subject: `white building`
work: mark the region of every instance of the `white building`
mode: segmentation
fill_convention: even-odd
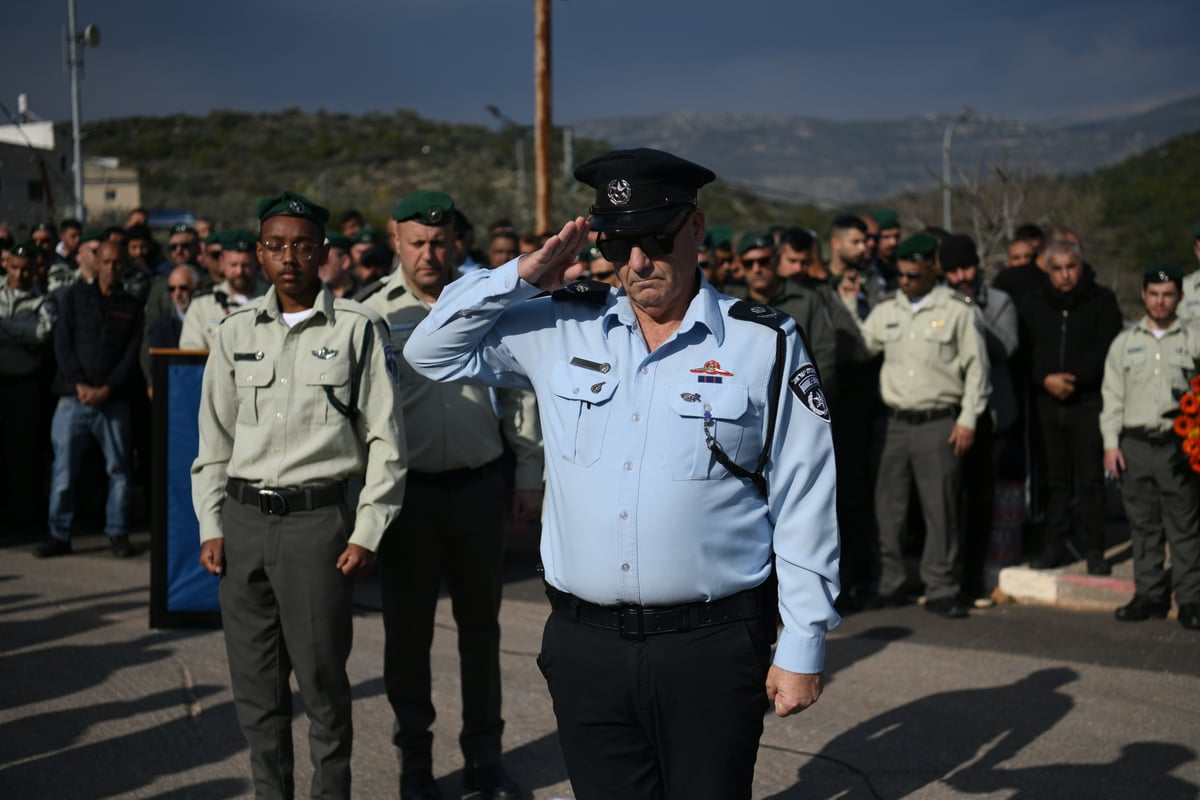
[[[56,133],[54,123],[45,121],[0,126],[0,220],[9,224],[19,237],[38,221],[58,221],[72,211],[73,182],[70,167],[70,134]]]

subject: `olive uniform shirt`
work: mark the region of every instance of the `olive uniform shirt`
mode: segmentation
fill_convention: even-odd
[[[1185,276],[1181,287],[1183,294],[1177,310],[1177,316],[1182,323],[1189,326],[1195,330],[1200,332],[1200,268]]]
[[[906,296],[899,292],[874,308],[862,325],[864,342],[870,352],[885,354],[879,379],[883,403],[894,409],[918,411],[955,406],[961,407],[956,424],[974,430],[977,418],[985,411],[990,394],[989,367],[981,317],[976,307],[946,287],[935,286],[917,311]]]
[[[223,282],[208,290],[198,292],[193,296],[184,319],[184,324],[179,343],[180,349],[199,350],[211,350],[216,329],[226,317],[242,306],[231,302],[234,293],[227,282]],[[256,280],[255,288],[246,305],[262,296],[268,286],[262,281]]]
[[[480,467],[500,457],[503,451],[499,421],[493,407],[491,391],[487,387],[462,383],[440,383],[421,376],[401,357],[399,363],[400,379],[398,391],[408,433],[408,466],[415,471],[433,473],[455,469]],[[496,389],[495,394],[501,409],[504,438],[513,449],[516,460],[514,483],[515,489],[542,490],[544,471],[543,443],[535,396],[531,391],[519,389]],[[402,271],[397,270],[363,300],[363,304],[385,317],[396,350],[401,350],[415,328],[429,313],[432,307],[408,289]]]
[[[1118,448],[1121,429],[1136,428],[1153,433],[1171,431],[1173,420],[1163,415],[1178,408],[1178,398],[1188,390],[1189,382],[1195,370],[1195,359],[1200,358],[1200,334],[1176,321],[1169,327],[1161,338],[1155,336],[1144,317],[1133,326],[1124,330],[1115,337],[1108,351],[1101,390],[1103,402],[1099,423],[1105,449]]]
[[[14,377],[30,375],[35,372],[42,363],[48,351],[55,320],[54,303],[48,301],[48,297],[35,288],[17,295],[6,282],[0,285],[0,376]]]
[[[373,551],[400,510],[407,468],[404,424],[398,401],[396,362],[384,325],[375,313],[352,301],[337,299],[324,286],[315,301],[312,316],[290,328],[283,321],[274,289],[230,314],[220,326],[204,372],[199,419],[199,453],[191,468],[193,500],[199,521],[201,541],[222,537],[220,514],[227,478],[238,478],[260,487],[281,488],[364,477],[351,542]],[[360,359],[357,405],[360,414],[353,422],[330,402],[329,391],[344,406],[350,406]]]

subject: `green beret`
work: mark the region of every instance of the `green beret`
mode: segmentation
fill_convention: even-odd
[[[449,224],[453,221],[454,202],[450,196],[442,192],[421,190],[413,193],[396,205],[392,213],[392,219],[399,222],[414,220],[428,226],[441,226]]]
[[[84,243],[95,241],[103,241],[104,237],[104,230],[102,229],[95,228],[84,231],[81,237],[81,242]]]
[[[213,230],[203,239],[203,244],[207,245],[218,244],[223,244],[223,239],[226,234],[222,231]]]
[[[371,225],[366,225],[357,232],[352,239],[352,244],[376,244],[380,242],[381,238],[379,233]]]
[[[261,223],[274,216],[288,216],[302,218],[314,223],[323,230],[329,218],[329,211],[325,208],[313,203],[302,195],[288,191],[276,195],[260,199],[256,206],[256,213]]]
[[[1194,238],[1200,239],[1200,222],[1192,227],[1192,233]]]
[[[768,248],[775,249],[775,242],[773,237],[768,230],[753,230],[743,234],[738,241],[737,252],[739,256],[753,249]]]
[[[938,239],[923,233],[918,233],[910,236],[902,241],[896,249],[896,259],[911,261],[917,263],[933,259],[938,249]]]
[[[878,208],[869,212],[870,216],[876,221],[881,230],[896,228],[900,228],[899,216],[895,210],[888,208]]]
[[[254,252],[257,241],[257,237],[252,233],[244,229],[232,229],[227,231],[223,232],[219,240],[224,250],[234,252]]]
[[[732,228],[722,225],[708,226],[707,231],[714,249],[731,249],[732,245]]]
[[[169,231],[171,235],[185,233],[195,234],[197,233],[195,229],[186,223],[180,222],[172,225]]]
[[[44,222],[38,222],[32,228],[31,232],[43,232],[48,231],[53,232],[54,229],[53,226],[48,223]]]
[[[1143,286],[1155,283],[1163,283],[1172,282],[1181,288],[1183,277],[1183,273],[1181,268],[1175,264],[1163,263],[1150,266],[1145,269],[1143,275]]]
[[[30,240],[14,245],[10,250],[10,255],[23,258],[38,258],[43,252],[36,242]]]
[[[592,261],[603,257],[598,247],[594,244],[588,244],[578,255],[576,260],[589,263]]]
[[[349,250],[352,244],[351,239],[339,233],[333,232],[326,232],[326,245],[344,250]]]

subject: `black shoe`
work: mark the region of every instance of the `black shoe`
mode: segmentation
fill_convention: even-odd
[[[112,555],[115,558],[127,558],[135,554],[130,542],[128,536],[124,534],[109,536]]]
[[[1115,618],[1121,621],[1144,621],[1153,616],[1161,618],[1166,616],[1170,608],[1170,602],[1166,600],[1160,601],[1154,601],[1136,594],[1128,604],[1117,609],[1114,613]]]
[[[52,536],[46,541],[36,547],[33,551],[34,558],[48,558],[71,554],[72,552],[72,546],[70,541],[57,538]]]
[[[465,767],[463,775],[463,799],[472,798],[472,800],[527,800],[530,796],[508,776],[499,764],[494,764],[475,767]]]
[[[1103,576],[1111,575],[1112,570],[1102,551],[1090,551],[1087,555],[1087,571],[1088,575]]]
[[[1186,628],[1196,630],[1200,630],[1200,603],[1183,603],[1179,608],[1177,617],[1179,624]]]
[[[868,607],[879,608],[896,608],[910,605],[912,601],[910,597],[900,589],[894,592],[878,594],[872,597]]]
[[[965,618],[969,616],[967,605],[956,596],[925,600],[925,611],[951,619]]]
[[[402,773],[400,784],[400,800],[442,800],[442,795],[430,769]]]
[[[1054,569],[1067,563],[1067,555],[1065,551],[1062,547],[1048,547],[1038,556],[1030,561],[1029,565],[1031,569],[1040,570],[1045,570]]]

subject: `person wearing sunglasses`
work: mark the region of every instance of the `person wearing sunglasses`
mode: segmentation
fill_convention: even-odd
[[[615,264],[604,258],[600,250],[595,244],[586,247],[579,253],[579,258],[586,266],[586,274],[588,279],[606,284],[620,289],[620,281],[617,276]]]
[[[243,229],[233,229],[221,233],[221,253],[219,257],[219,271],[223,278],[222,282],[196,292],[188,309],[179,343],[180,348],[195,350],[210,350],[217,328],[232,312],[265,294],[269,284],[259,278],[259,263],[256,256],[257,242],[253,233]]]
[[[915,484],[927,531],[919,570],[926,598],[925,610],[950,618],[967,617],[967,603],[959,594],[960,557],[957,513],[963,458],[972,447],[977,420],[985,412],[991,391],[983,322],[977,308],[966,298],[936,284],[935,258],[939,242],[927,234],[914,234],[896,248],[900,292],[875,307],[862,325],[864,342],[871,353],[884,355],[879,380],[887,419],[875,490],[875,504],[880,554],[879,601],[886,606],[907,603],[907,579],[900,540],[908,509],[911,483]]]
[[[811,705],[821,694],[825,633],[839,622],[832,603],[838,592],[835,482],[829,416],[816,368],[791,318],[767,305],[723,296],[704,278],[696,259],[707,225],[698,190],[716,178],[711,170],[660,150],[615,150],[577,167],[574,177],[596,190],[589,218],[569,221],[538,250],[490,271],[476,272],[450,284],[405,345],[405,356],[418,372],[436,380],[534,388],[537,394],[546,451],[547,488],[541,554],[551,607],[538,660],[552,696],[567,770],[576,798],[713,797],[748,800],[765,711],[786,717]],[[576,259],[593,230],[602,256],[615,265],[622,289],[578,279],[585,269]],[[770,650],[779,613],[785,622],[772,663]]]

